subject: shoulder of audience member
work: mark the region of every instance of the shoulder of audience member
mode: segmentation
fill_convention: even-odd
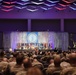
[[[26,71],[20,71],[15,75],[26,75]]]
[[[75,68],[71,67],[66,67],[68,68],[64,68],[61,72],[61,75],[64,75],[68,72],[73,70]]]

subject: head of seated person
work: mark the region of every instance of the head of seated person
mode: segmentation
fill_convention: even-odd
[[[56,55],[54,58],[54,63],[55,67],[60,67],[61,60],[60,59],[60,55]]]
[[[28,68],[32,67],[32,64],[30,59],[29,58],[25,58],[23,61],[23,65],[26,71],[27,69],[28,71]]]
[[[0,53],[0,57],[4,57],[4,51],[1,50]]]
[[[23,55],[17,55],[16,60],[16,64],[18,65],[22,65],[24,57]]]
[[[61,62],[68,62],[69,64],[69,58],[63,58],[62,57]]]
[[[49,63],[51,64],[54,63],[54,59],[50,59]]]
[[[76,67],[76,53],[71,53],[69,56],[69,60],[70,64],[74,67]]]
[[[44,67],[42,63],[36,58],[34,58],[32,63],[32,67],[33,66],[37,67],[42,70]]]
[[[32,67],[30,68],[29,68],[26,74],[27,75],[43,75],[40,69],[36,67]]]
[[[8,59],[7,58],[3,58],[4,63],[5,62],[8,62]]]
[[[14,58],[16,58],[18,54],[18,52],[14,52],[13,55]]]
[[[46,61],[48,65],[49,64],[50,64],[52,59],[54,59],[52,57],[48,57]]]

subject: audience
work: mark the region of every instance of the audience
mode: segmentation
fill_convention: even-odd
[[[0,73],[3,75],[76,75],[76,51],[74,50],[68,51],[70,50],[66,51],[51,51],[53,50],[47,51],[49,50],[43,51],[39,51],[35,52],[35,51],[30,52],[28,51],[29,52],[21,51],[10,52],[8,51],[9,52],[3,51],[1,49],[0,54]]]

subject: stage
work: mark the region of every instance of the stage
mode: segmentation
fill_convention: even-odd
[[[6,49],[7,47],[7,49],[11,48],[12,50],[17,49],[25,50],[29,50],[37,48],[39,50],[49,49],[52,50],[50,49],[61,48],[63,50],[68,50],[68,43],[69,45],[68,38],[68,33],[64,32],[5,32],[7,33],[3,33],[3,41],[4,49]]]

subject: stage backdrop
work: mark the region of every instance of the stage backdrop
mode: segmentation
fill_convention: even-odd
[[[62,50],[68,50],[68,43],[69,45],[68,40],[68,33],[64,32],[63,33],[61,32],[62,33],[58,32],[5,32],[3,36],[4,45],[4,49],[7,49],[12,48],[13,50],[16,49],[18,43],[48,43],[49,44],[50,43],[51,44],[53,49],[56,48],[62,48]]]

